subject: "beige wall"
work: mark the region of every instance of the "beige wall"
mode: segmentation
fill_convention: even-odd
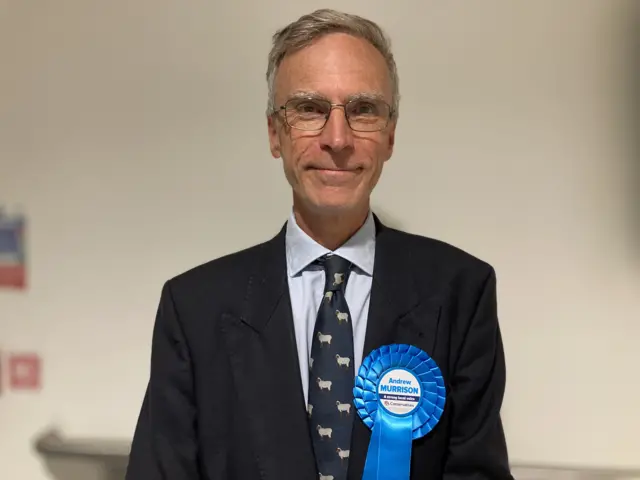
[[[508,363],[508,385],[504,417],[513,460],[612,466],[640,466],[640,376],[640,246],[640,235],[633,231],[633,195],[640,187],[640,179],[631,182],[637,124],[629,124],[633,0],[445,1],[359,1],[181,2],[166,0],[28,2],[0,0],[0,205],[24,210],[29,218],[29,289],[25,294],[0,291],[0,350],[38,350],[45,358],[45,389],[38,395],[4,392],[0,398],[0,478],[39,480],[47,478],[28,442],[44,427],[55,423],[68,435],[130,438],[147,378],[151,330],[162,281],[198,263],[271,237],[285,220],[291,200],[279,164],[269,157],[264,117],[266,56],[273,29],[318,6],[335,6],[377,19],[393,37],[401,78],[402,101],[397,150],[375,194],[375,204],[403,228],[453,243],[494,264],[499,276],[500,312]]]

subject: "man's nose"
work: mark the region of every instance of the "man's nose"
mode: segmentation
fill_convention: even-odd
[[[353,132],[349,125],[345,114],[344,107],[340,106],[334,106],[329,114],[329,116],[322,132],[321,139],[323,147],[335,151],[339,151],[353,147]]]

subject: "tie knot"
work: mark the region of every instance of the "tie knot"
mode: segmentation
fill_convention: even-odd
[[[345,286],[350,272],[351,262],[337,255],[327,255],[319,259],[320,264],[323,266],[325,273],[325,291],[336,291],[340,290],[344,291]]]

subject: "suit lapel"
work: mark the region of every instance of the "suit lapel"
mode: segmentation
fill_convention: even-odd
[[[410,259],[406,254],[406,246],[398,244],[397,233],[381,224],[376,217],[376,248],[373,279],[363,356],[364,358],[375,349],[383,345],[391,339],[399,318],[414,308],[418,303],[419,299],[414,281]]]
[[[254,442],[262,479],[288,479],[297,480],[316,479],[315,464],[302,391],[293,320],[286,273],[285,232],[284,227],[277,237],[261,246],[253,262],[256,267],[249,279],[242,309],[238,316],[228,315],[225,324],[226,335],[241,408],[249,419],[248,442]]]
[[[376,218],[376,248],[374,270],[363,355],[363,359],[373,351],[381,346],[393,343],[409,343],[429,351],[433,346],[432,339],[437,325],[437,318],[432,307],[420,303],[419,289],[414,272],[416,267],[412,264],[411,247],[404,239],[402,234],[385,226]],[[371,434],[357,414],[353,432],[348,476],[349,480],[357,480],[361,479]]]

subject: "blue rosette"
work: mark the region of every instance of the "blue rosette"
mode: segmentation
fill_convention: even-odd
[[[362,480],[409,480],[412,441],[426,435],[436,426],[444,410],[446,398],[446,389],[440,369],[433,359],[422,350],[414,346],[405,344],[394,344],[379,347],[364,359],[356,377],[353,391],[355,408],[362,420],[372,431],[371,437]]]

